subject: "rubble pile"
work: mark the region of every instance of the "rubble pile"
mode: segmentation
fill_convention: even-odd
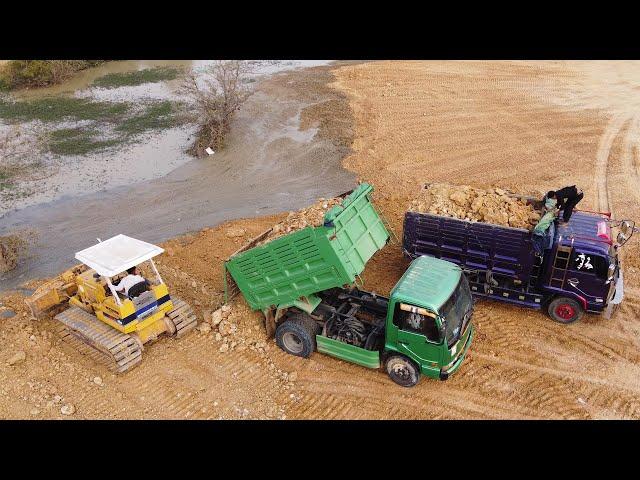
[[[256,245],[263,245],[275,239],[290,233],[300,230],[309,226],[315,227],[323,225],[324,215],[332,208],[342,202],[343,198],[339,197],[328,199],[321,198],[314,204],[306,208],[293,212],[289,212],[288,216],[282,221],[273,226],[271,231],[268,236]]]
[[[509,227],[524,228],[532,230],[542,216],[533,207],[520,200],[508,196],[508,192],[499,188],[485,190],[468,186],[459,186],[435,183],[426,185],[412,202],[409,208],[410,211],[447,216],[474,222],[485,222]]]
[[[289,390],[293,388],[298,375],[296,371],[287,372],[277,368],[270,352],[274,346],[266,334],[264,326],[264,319],[260,313],[252,311],[242,298],[236,298],[212,312],[207,312],[204,317],[204,321],[200,326],[207,325],[204,329],[199,328],[200,333],[211,337],[218,346],[219,353],[251,351],[260,357],[264,365],[268,368],[269,374],[276,383],[278,389]]]

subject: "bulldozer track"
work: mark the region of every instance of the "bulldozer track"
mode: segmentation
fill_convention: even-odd
[[[197,326],[197,317],[190,305],[180,299],[173,297],[172,301],[174,308],[165,315],[174,323],[176,329],[175,338],[181,338]]]
[[[142,359],[142,347],[133,336],[120,332],[99,320],[93,315],[77,307],[71,307],[54,317],[64,326],[59,330],[63,340],[79,349],[82,353],[94,352],[89,355],[118,373],[122,373],[138,365]]]

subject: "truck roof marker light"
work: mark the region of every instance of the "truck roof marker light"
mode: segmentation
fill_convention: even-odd
[[[609,225],[605,221],[601,221],[597,223],[597,236],[602,239],[606,240],[609,244],[612,244],[611,231],[611,229]]]

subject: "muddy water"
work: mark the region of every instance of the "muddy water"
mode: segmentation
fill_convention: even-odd
[[[166,67],[182,69],[192,69],[197,72],[214,63],[214,60],[132,60],[130,61],[111,61],[77,73],[70,79],[61,84],[43,88],[27,89],[16,92],[17,97],[23,99],[29,99],[62,94],[71,94],[82,96],[91,88],[94,81],[104,75],[122,73],[160,67]],[[126,87],[115,89],[94,89],[89,93],[101,100],[114,100],[123,97],[122,92],[143,92],[146,96],[167,98],[167,92],[174,91],[179,81],[161,82],[131,87]],[[280,61],[266,62],[255,67],[255,76],[268,75],[292,69],[325,65],[330,61],[322,60],[296,60],[292,61]]]
[[[51,154],[46,148],[35,148],[29,160],[37,159],[42,165],[37,178],[31,179],[24,178],[17,193],[0,199],[0,216],[9,211],[56,200],[68,196],[82,195],[161,177],[193,159],[185,152],[191,143],[196,129],[190,124],[181,127],[149,132],[132,142],[127,142],[103,151],[97,151],[79,156]],[[149,102],[165,101],[186,101],[178,92],[182,79],[113,88],[99,88],[92,86],[95,80],[105,75],[158,67],[170,67],[193,71],[198,75],[214,62],[210,60],[193,61],[125,61],[111,62],[80,72],[63,84],[45,88],[21,90],[13,94],[18,100],[31,100],[47,96],[72,96],[110,102],[127,102],[139,108]],[[278,72],[327,64],[325,60],[295,61],[249,61],[251,75],[256,83]],[[18,124],[24,138],[34,145],[40,145],[40,138],[46,137],[46,133],[60,128],[87,127],[92,123],[65,120],[53,124],[36,121]],[[99,124],[99,128],[106,139],[114,136],[113,125]],[[0,122],[0,135],[7,129],[16,126],[4,125]]]
[[[94,243],[98,237],[102,239],[121,233],[157,242],[230,219],[273,213],[300,208],[320,197],[334,196],[355,186],[355,176],[341,168],[341,159],[346,152],[344,147],[336,146],[331,140],[317,137],[315,129],[299,130],[300,112],[311,103],[301,100],[287,85],[295,75],[315,75],[327,71],[329,66],[279,74],[260,83],[256,92],[239,112],[230,136],[227,149],[208,158],[191,161],[162,178],[84,195],[69,197],[7,213],[2,219],[0,234],[18,228],[29,226],[40,233],[31,257],[16,269],[0,279],[0,290],[14,287],[30,279],[53,275],[74,264],[74,253]],[[314,98],[314,102],[333,98],[322,94]]]

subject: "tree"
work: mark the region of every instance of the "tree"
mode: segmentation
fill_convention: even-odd
[[[250,62],[235,61],[218,61],[208,67],[202,75],[197,75],[193,72],[187,75],[181,87],[181,92],[191,99],[194,107],[196,120],[200,127],[197,140],[191,148],[189,153],[202,157],[208,147],[218,150],[224,147],[224,140],[229,131],[232,120],[235,114],[252,93],[252,89],[249,85],[249,76],[251,72]]]

